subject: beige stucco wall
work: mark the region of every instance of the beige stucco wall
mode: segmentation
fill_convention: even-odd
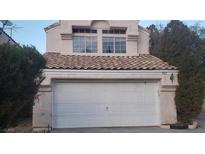
[[[51,123],[52,117],[52,96],[51,89],[47,87],[42,87],[39,91],[37,95],[38,95],[38,99],[35,100],[35,104],[33,108],[33,119],[32,124],[33,122],[33,127],[34,127],[39,130],[46,128],[51,127],[52,121]]]
[[[149,54],[149,41],[150,37],[149,36],[149,32],[146,31],[140,28],[139,29],[138,44],[138,50],[139,54]]]
[[[175,97],[175,93],[176,87],[166,87],[166,88],[162,86],[160,92],[160,101],[161,107],[160,105],[161,119],[161,124],[169,124],[177,122],[177,116],[175,103],[174,99]]]
[[[54,27],[50,29],[46,30],[46,51],[49,52],[59,52],[63,54],[67,54],[94,55],[138,55],[139,53],[144,54],[145,54],[149,53],[148,46],[149,42],[148,38],[149,34],[145,29],[139,28],[138,29],[138,25],[139,21],[129,20],[68,20],[62,20]],[[98,43],[98,49],[97,53],[73,53],[72,29],[73,26],[78,26],[91,27],[97,29]],[[112,54],[102,53],[102,36],[108,36],[108,34],[102,34],[102,29],[109,29],[114,27],[126,27],[127,29],[126,34],[121,36],[123,36],[127,38],[126,46],[128,51],[124,54]],[[62,38],[61,34],[62,34],[67,38]],[[78,34],[81,35],[89,35],[87,34]],[[95,35],[93,34],[88,34],[91,35]]]
[[[177,121],[176,114],[176,109],[174,100],[176,87],[178,85],[177,76],[178,71],[172,70],[167,70],[161,71],[163,70],[143,71],[134,71],[124,70],[112,71],[106,70],[108,71],[98,70],[100,71],[92,70],[44,70],[44,74],[46,78],[42,83],[42,85],[39,91],[39,99],[37,100],[33,109],[33,124],[34,130],[43,129],[40,127],[45,127],[52,126],[52,90],[53,92],[52,85],[52,79],[64,79],[62,80],[70,79],[99,79],[103,80],[108,79],[122,79],[151,80],[158,80],[160,84],[159,88],[160,110],[161,124],[166,124],[173,123]],[[169,80],[172,73],[174,76],[174,81]]]
[[[62,48],[61,50],[61,42],[60,27],[58,26],[56,27],[55,27],[50,30],[46,32],[46,51],[53,52],[61,52]]]

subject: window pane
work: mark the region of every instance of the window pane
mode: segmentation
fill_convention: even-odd
[[[122,37],[116,37],[115,40],[115,53],[126,53],[126,38]]]
[[[89,53],[96,53],[97,51],[97,37],[93,36],[91,37],[86,37],[86,52]]]
[[[81,36],[74,36],[73,39],[73,51],[76,52],[82,53],[85,52],[85,37]]]
[[[103,53],[113,53],[114,51],[114,38],[112,37],[103,37]]]
[[[84,53],[84,52],[91,53],[96,53],[97,51],[97,37],[95,36],[74,36],[73,39],[73,52]]]

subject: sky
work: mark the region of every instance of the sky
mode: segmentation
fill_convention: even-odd
[[[15,32],[14,30],[12,33],[12,37],[16,42],[21,44],[22,45],[31,45],[35,46],[40,53],[44,53],[46,50],[46,35],[44,29],[46,27],[49,25],[54,23],[58,21],[55,20],[11,20],[11,21],[16,27],[20,27],[22,28],[17,28]],[[165,26],[170,21],[168,20],[140,20],[140,22],[139,24],[144,27],[147,27],[152,24],[158,25],[161,24]],[[184,20],[183,22],[188,25],[194,25],[199,20]],[[200,24],[205,26],[205,21],[200,21]],[[10,36],[10,30],[5,30],[6,31]],[[2,27],[2,24],[0,24],[0,27]]]

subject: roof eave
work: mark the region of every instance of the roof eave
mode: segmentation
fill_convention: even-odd
[[[60,25],[60,21],[56,22],[44,28],[45,32],[47,32],[47,31]]]

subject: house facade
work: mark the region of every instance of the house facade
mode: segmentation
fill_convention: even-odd
[[[47,61],[46,67],[43,72],[45,78],[41,84],[35,104],[33,108],[33,126],[34,130],[38,130],[50,128],[68,128],[91,127],[110,127],[133,126],[158,126],[177,122],[176,108],[174,100],[176,87],[178,85],[177,76],[178,73],[177,68],[149,54],[149,31],[139,25],[139,21],[125,20],[71,20],[69,21],[60,21],[45,28],[46,36],[46,52],[44,55]]]

